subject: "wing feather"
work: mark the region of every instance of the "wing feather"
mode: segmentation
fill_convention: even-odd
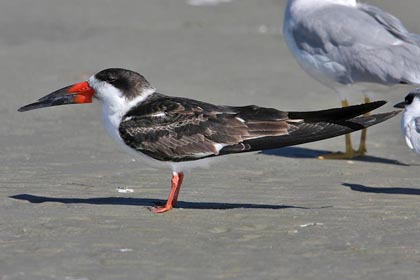
[[[155,94],[138,106],[129,111],[124,117],[119,127],[120,136],[129,147],[162,161],[182,161],[195,160],[206,157],[281,147],[305,143],[333,137],[358,130],[383,121],[395,115],[393,112],[380,115],[374,115],[367,117],[356,117],[383,105],[385,102],[377,102],[341,108],[310,112],[283,112],[275,109],[252,106],[237,107],[219,106],[184,98],[170,97],[159,94]]]
[[[183,161],[218,155],[222,148],[229,147],[236,151],[245,151],[250,148],[249,146],[242,143],[247,140],[270,136],[278,136],[287,134],[295,126],[287,121],[287,113],[272,109],[255,106],[236,107],[220,106],[183,98],[169,98],[163,95],[158,95],[127,113],[120,125],[119,130],[121,137],[126,144],[132,148],[159,160]]]

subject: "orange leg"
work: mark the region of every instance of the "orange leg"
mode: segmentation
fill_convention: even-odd
[[[184,174],[183,172],[177,173],[178,172],[173,172],[173,174],[171,182],[171,190],[167,201],[165,205],[166,206],[159,206],[151,208],[151,211],[155,213],[161,213],[166,212],[170,210],[174,207],[176,206],[177,201],[181,186],[182,182],[183,182]]]
[[[173,207],[175,207],[177,203],[178,197],[182,183],[183,183],[184,174],[185,173],[182,172],[178,173],[178,187],[175,192],[174,198],[172,204]]]

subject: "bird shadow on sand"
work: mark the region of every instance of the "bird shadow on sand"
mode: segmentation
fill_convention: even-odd
[[[261,151],[260,154],[285,157],[290,158],[312,158],[316,159],[319,156],[329,154],[332,152],[330,151],[322,150],[318,150],[300,147],[287,147],[283,148],[276,149]],[[356,161],[387,164],[402,166],[409,166],[411,165],[396,160],[379,157],[367,155],[366,156],[353,158],[352,161]]]
[[[136,206],[151,207],[165,204],[165,200],[142,198],[118,197],[87,198],[61,198],[37,196],[29,194],[20,194],[9,197],[13,199],[27,201],[31,203],[39,203],[54,202],[66,204],[81,204],[104,205],[115,205]],[[244,209],[269,209],[273,210],[293,208],[296,209],[316,209],[329,208],[332,206],[327,206],[315,208],[301,207],[298,206],[284,205],[256,204],[246,203],[229,203],[207,202],[192,202],[178,201],[176,208],[187,209],[197,209],[220,210],[225,210],[241,208]]]
[[[412,195],[420,195],[420,189],[413,188],[393,187],[372,187],[361,185],[362,184],[343,183],[342,185],[349,188],[354,191],[369,193],[393,194]]]

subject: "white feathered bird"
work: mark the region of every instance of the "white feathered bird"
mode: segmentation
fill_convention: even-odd
[[[417,88],[409,93],[405,98],[405,101],[397,104],[393,107],[400,108],[404,108],[403,116],[401,122],[401,127],[402,133],[409,148],[416,152],[418,154],[420,154],[420,88]]]

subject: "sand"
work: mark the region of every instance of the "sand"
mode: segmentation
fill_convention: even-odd
[[[355,279],[417,279],[420,272],[420,213],[419,158],[408,149],[400,135],[399,116],[368,131],[368,157],[350,161],[320,161],[313,158],[325,151],[342,150],[343,137],[279,150],[230,156],[207,169],[197,169],[186,175],[178,208],[163,215],[153,214],[146,208],[166,199],[169,191],[170,171],[150,168],[121,151],[106,134],[100,121],[100,105],[65,106],[19,114],[16,109],[56,89],[85,79],[99,70],[110,67],[123,67],[139,71],[163,94],[195,98],[214,103],[236,105],[256,104],[287,110],[314,110],[340,106],[335,94],[307,76],[294,61],[284,43],[281,30],[285,0],[232,0],[212,6],[191,6],[185,0],[115,1],[13,0],[0,3],[0,87],[2,99],[0,103],[0,280],[37,279],[89,280],[100,279]],[[420,33],[417,1],[370,1],[400,17],[411,31]],[[377,96],[390,102],[384,110],[392,110],[392,104],[399,102],[412,86],[381,89]],[[132,193],[118,192],[119,188],[133,189]],[[353,103],[361,102],[363,96],[355,95]]]

